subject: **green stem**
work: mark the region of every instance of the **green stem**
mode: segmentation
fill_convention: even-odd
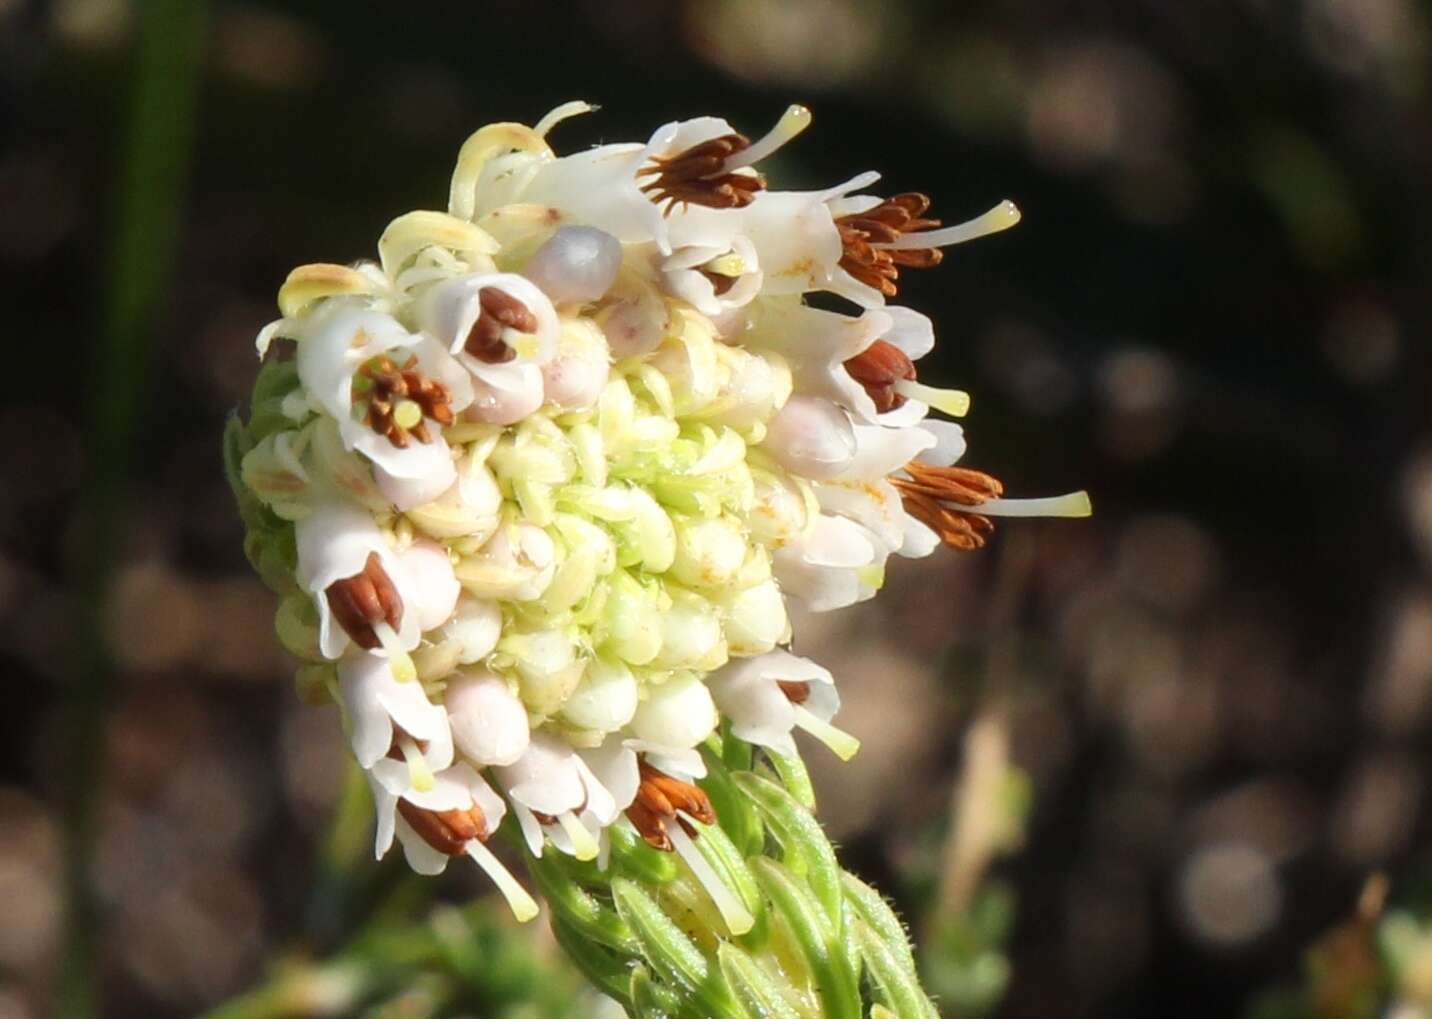
[[[107,284],[88,386],[92,399],[87,435],[87,475],[79,509],[85,542],[78,559],[75,646],[66,689],[66,734],[65,847],[66,925],[58,1014],[67,1019],[87,1019],[96,1014],[95,985],[96,910],[89,876],[97,789],[102,773],[105,708],[114,669],[105,638],[104,617],[118,540],[123,530],[124,504],[150,360],[152,324],[171,277],[189,156],[206,5],[200,0],[144,0],[138,7],[133,86],[125,132]]]

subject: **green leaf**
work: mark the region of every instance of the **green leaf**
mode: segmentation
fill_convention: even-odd
[[[635,830],[622,825],[613,825],[607,829],[611,850],[611,861],[613,869],[647,886],[658,886],[666,884],[675,879],[679,872],[674,854],[656,850],[647,844]]]
[[[828,925],[835,936],[839,936],[843,921],[840,869],[832,847],[819,823],[810,812],[778,784],[747,771],[733,776],[735,783],[758,807],[785,851],[781,860],[797,874],[805,878],[822,909]]]
[[[711,799],[720,825],[743,856],[762,854],[765,842],[765,832],[758,812],[747,796],[736,787],[732,779],[732,774],[718,752],[708,745],[702,749],[708,770],[707,776],[698,783]],[[732,739],[727,744],[740,742]]]
[[[889,947],[905,972],[913,978],[918,976],[918,972],[906,928],[884,897],[876,890],[848,872],[842,872],[841,881],[847,907],[869,926],[880,940]]]
[[[914,974],[907,970],[895,951],[883,940],[869,924],[856,920],[847,928],[882,999],[895,1013],[898,1019],[939,1019],[939,1014],[921,988]]]
[[[766,758],[778,776],[781,782],[796,801],[809,810],[815,810],[816,800],[813,786],[803,760],[797,755],[789,756],[772,751],[766,754]]]
[[[835,932],[824,916],[821,903],[795,879],[789,871],[774,861],[764,858],[753,858],[750,863],[758,881],[788,925],[807,963],[822,1001],[824,1019],[863,1019],[858,979]]]
[[[560,917],[567,926],[584,937],[628,956],[640,955],[642,944],[615,910],[584,889],[561,869],[560,864],[549,855],[545,858],[528,860],[528,868],[555,917]]]
[[[746,1019],[744,1010],[738,1005],[719,972],[641,887],[624,878],[615,878],[612,883],[613,896],[618,911],[641,943],[645,960],[662,979],[692,996],[709,1011],[710,1019]]]
[[[800,1019],[799,1015],[781,992],[780,985],[749,955],[734,945],[727,943],[718,948],[718,960],[721,970],[735,994],[754,1019]]]
[[[605,994],[625,1003],[629,1002],[630,985],[629,972],[629,960],[586,936],[565,921],[562,916],[554,914],[551,919],[551,929],[559,945],[592,984]]]

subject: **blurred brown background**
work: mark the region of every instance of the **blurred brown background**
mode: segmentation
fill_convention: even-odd
[[[793,100],[812,106],[816,124],[773,172],[803,186],[880,168],[888,191],[925,190],[951,222],[1013,197],[1026,213],[1017,231],[954,251],[939,270],[912,277],[901,297],[935,317],[942,343],[921,374],[974,393],[969,460],[1023,495],[1089,488],[1094,520],[1009,526],[985,553],[894,565],[884,598],[796,631],[839,675],[864,753],[841,767],[812,752],[825,818],[856,869],[882,883],[917,921],[936,875],[967,730],[977,717],[1031,780],[1023,848],[995,866],[1018,892],[1004,1017],[1235,1015],[1258,988],[1296,972],[1301,947],[1349,912],[1367,873],[1411,877],[1429,840],[1428,774],[1432,692],[1432,432],[1426,286],[1432,278],[1428,9],[1414,0],[1004,1],[978,5],[847,0],[417,4],[213,2],[204,16],[198,84],[155,115],[179,184],[152,214],[161,253],[166,215],[178,215],[177,258],[140,330],[115,326],[125,269],[114,257],[138,6],[116,0],[0,0],[0,275],[11,369],[0,416],[0,638],[9,699],[0,715],[0,1019],[46,1016],[67,999],[63,913],[66,867],[93,861],[92,943],[105,1015],[188,1015],[252,984],[304,922],[317,836],[342,780],[343,747],[333,711],[299,706],[271,629],[272,603],[242,559],[240,525],[219,468],[219,432],[256,370],[251,343],[291,265],[367,257],[389,217],[444,202],[451,160],[469,131],[491,120],[535,118],[570,97],[602,102],[603,111],[560,128],[559,148],[645,135],[665,119],[715,112],[758,134]],[[164,118],[183,116],[194,100],[192,139]]]

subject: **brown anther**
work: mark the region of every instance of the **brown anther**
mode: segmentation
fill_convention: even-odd
[[[504,328],[510,328],[522,333],[535,333],[539,326],[536,316],[526,305],[499,288],[486,286],[479,291],[480,314],[472,327],[464,344],[464,351],[486,364],[506,363],[515,357],[515,351],[502,339]]]
[[[810,698],[811,684],[806,681],[794,681],[778,680],[777,684],[781,691],[792,704],[799,705],[803,704]]]
[[[751,203],[756,193],[764,189],[765,181],[755,172],[724,171],[724,166],[731,156],[749,147],[751,141],[743,135],[732,133],[700,143],[672,156],[655,157],[638,171],[637,178],[648,178],[639,185],[641,191],[667,215],[679,204],[691,204],[720,209],[742,208]]]
[[[912,461],[903,468],[910,478],[892,478],[891,483],[900,491],[906,511],[934,530],[944,544],[958,550],[973,550],[983,547],[995,527],[990,518],[969,510],[1003,494],[1003,485],[994,477],[979,471],[951,466],[939,467]]]
[[[930,198],[920,193],[906,193],[891,197],[872,209],[838,218],[836,224],[844,248],[839,264],[854,278],[890,297],[897,295],[898,266],[927,268],[939,264],[944,254],[937,248],[896,249],[882,248],[875,245],[892,243],[902,235],[937,228],[942,221],[923,217],[930,205]]]
[[[424,419],[430,418],[442,425],[451,424],[455,419],[449,404],[450,399],[446,386],[417,371],[417,357],[413,356],[399,368],[387,356],[380,356],[362,367],[357,375],[367,383],[366,424],[376,432],[385,436],[398,448],[406,448],[410,436],[422,443],[431,442],[432,435],[423,419],[411,428],[400,425],[395,418],[396,406],[400,400],[410,400],[420,408]]]
[[[702,268],[697,270],[712,284],[715,297],[723,296],[733,288],[737,281],[737,277],[727,275]]]
[[[424,841],[437,851],[449,856],[461,855],[465,850],[467,843],[475,839],[483,842],[487,841],[485,816],[476,802],[470,808],[436,811],[422,808],[404,799],[400,799],[397,806],[398,812]]]
[[[694,837],[697,830],[680,813],[685,814],[704,824],[715,824],[716,814],[706,793],[698,787],[661,772],[643,761],[640,765],[640,784],[634,801],[627,809],[627,816],[648,844],[665,852],[673,849],[667,827],[672,822],[679,823],[687,834]]]
[[[895,390],[895,384],[901,380],[916,380],[915,365],[901,349],[884,340],[877,340],[862,353],[844,362],[847,372],[863,387],[874,403],[878,414],[899,408],[906,402],[906,397]]]
[[[396,588],[382,566],[377,553],[370,554],[361,573],[335,581],[324,592],[334,618],[354,642],[368,651],[379,647],[381,643],[374,629],[375,624],[385,623],[396,631],[400,626],[403,614],[403,604]]]

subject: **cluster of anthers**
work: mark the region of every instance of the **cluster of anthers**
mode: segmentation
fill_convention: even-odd
[[[569,102],[532,127],[502,122],[477,131],[460,150],[447,210],[407,213],[382,233],[376,262],[300,267],[279,291],[281,316],[257,340],[263,364],[237,460],[253,559],[281,592],[278,633],[306,663],[299,676],[340,703],[352,748],[377,797],[379,855],[397,838],[414,870],[432,874],[461,854],[485,868],[523,919],[537,907],[485,845],[510,810],[534,856],[553,851],[605,863],[609,827],[630,824],[651,846],[680,853],[735,931],[742,906],[692,846],[713,819],[699,747],[724,723],[729,736],[790,756],[798,728],[848,758],[859,744],[831,722],[840,703],[829,671],[791,652],[787,599],[824,612],[869,598],[881,585],[887,558],[983,546],[997,516],[1088,514],[1086,496],[1007,500],[994,477],[955,464],[966,450],[961,427],[930,413],[963,416],[968,397],[918,381],[916,363],[935,342],[928,318],[893,304],[901,269],[936,265],[943,247],[1013,226],[1020,214],[1008,201],[968,224],[942,228],[923,195],[867,196],[873,172],[824,191],[772,191],[754,166],[808,126],[809,112],[794,106],[755,143],[715,117],[665,124],[645,144],[612,144],[558,157],[545,140],[552,126],[591,107]],[[807,306],[807,292],[828,291],[853,305],[848,314]]]

